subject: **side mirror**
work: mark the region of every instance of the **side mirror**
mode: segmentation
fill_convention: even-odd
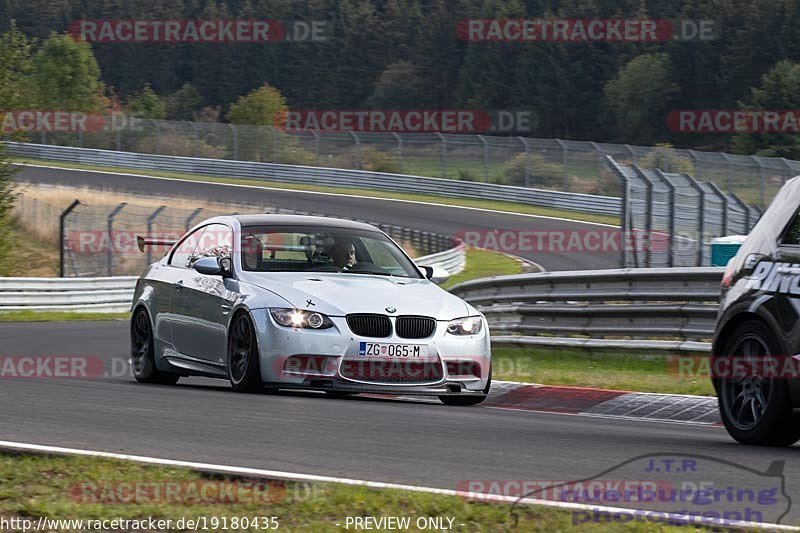
[[[193,268],[198,272],[202,274],[214,276],[219,275],[223,275],[223,268],[220,260],[216,257],[204,257],[199,259],[193,264]]]
[[[445,269],[444,269],[440,264],[436,263],[431,266],[420,266],[420,268],[424,270],[427,279],[431,281],[436,284],[441,284],[448,280],[450,276],[449,272]]]

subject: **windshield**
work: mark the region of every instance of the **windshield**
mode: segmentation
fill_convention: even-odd
[[[402,250],[383,233],[345,228],[333,228],[318,226],[246,226],[242,228],[241,239],[242,268],[247,271],[266,272],[331,272],[381,275],[414,278],[421,278],[419,272]]]

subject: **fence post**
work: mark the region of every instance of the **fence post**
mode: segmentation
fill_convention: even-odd
[[[711,191],[721,200],[721,236],[728,236],[728,198],[717,185],[712,182],[708,181],[703,183],[712,190]]]
[[[489,181],[488,156],[488,143],[485,138],[481,135],[477,135],[477,138],[481,141],[482,145],[482,157],[484,169],[484,181],[487,182]]]
[[[403,162],[403,142],[401,138],[397,132],[392,132],[393,137],[397,140],[397,147],[396,151],[400,170],[402,172],[404,167]]]
[[[65,260],[64,256],[65,240],[65,218],[81,203],[76,198],[67,208],[63,210],[59,217],[59,277],[65,277]]]
[[[646,209],[645,218],[646,245],[645,250],[645,259],[642,265],[652,269],[652,245],[654,209],[653,180],[641,169],[635,165],[631,165],[632,170],[635,172],[640,181],[644,184],[646,189],[645,198]],[[635,229],[633,232],[635,237]],[[636,250],[636,245],[633,250]]]
[[[116,151],[120,151],[122,150],[121,137],[121,128],[117,127],[116,130],[115,137]]]
[[[697,231],[697,255],[696,266],[703,266],[704,235],[705,233],[705,191],[687,172],[682,174],[690,185],[698,194],[698,208]]]
[[[161,146],[161,139],[160,128],[157,120],[152,120],[153,125],[154,123],[156,136],[155,151],[156,155],[161,153],[160,144]]]
[[[674,184],[672,184],[670,180],[666,179],[662,171],[656,169],[654,170],[661,180],[667,187],[669,191],[669,228],[668,251],[668,259],[667,266],[671,268],[674,266],[674,251],[676,224],[676,192]]]
[[[360,145],[360,140],[358,136],[352,130],[348,132],[352,138],[354,142],[355,152],[356,150],[357,169],[360,170],[362,169],[362,157]]]
[[[620,227],[622,232],[622,239],[624,239],[627,230],[630,225],[630,215],[629,195],[630,181],[621,170],[615,160],[609,154],[605,158],[606,163],[611,169],[614,174],[620,179],[621,189]],[[620,268],[626,268],[627,264],[627,249],[623,240],[620,251]]]
[[[188,232],[191,226],[191,222],[203,211],[203,208],[197,208],[189,215],[185,221],[185,231],[187,231]]]
[[[569,189],[569,177],[567,165],[567,148],[565,144],[559,139],[554,139],[557,144],[561,147],[562,151],[562,164],[564,171],[562,190],[568,193]]]
[[[441,178],[447,178],[447,144],[446,140],[443,135],[439,132],[435,132],[440,141],[441,145],[441,154],[442,174]]]
[[[107,231],[109,238],[109,244],[107,256],[107,276],[113,276],[113,260],[114,250],[113,223],[114,219],[119,212],[127,205],[124,201],[111,211],[107,217]]]
[[[148,216],[146,220],[147,224],[147,236],[151,238],[152,232],[152,226],[153,222],[164,209],[167,207],[163,205],[158,207],[155,211]],[[152,263],[152,247],[148,246],[146,249],[146,264],[148,265]]]
[[[529,180],[530,172],[529,168],[530,162],[530,154],[529,147],[527,141],[524,137],[519,136],[517,138],[523,146],[525,155],[524,172],[524,185],[529,188]]]
[[[310,130],[314,138],[314,145],[315,163],[318,167],[320,163],[319,161],[320,151],[320,137],[317,131],[313,129]]]
[[[232,160],[238,160],[238,152],[239,154],[238,145],[238,131],[236,126],[232,124],[228,124],[229,129],[230,128],[232,136]]]

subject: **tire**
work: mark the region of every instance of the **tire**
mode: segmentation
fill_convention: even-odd
[[[481,394],[482,395],[467,395],[461,396],[457,395],[449,396],[439,396],[440,401],[445,405],[452,406],[473,406],[482,403],[488,395],[491,387],[492,377],[492,368],[491,365],[488,377],[487,384]]]
[[[233,318],[228,336],[228,347],[227,370],[232,389],[237,392],[255,393],[264,391],[260,373],[260,358],[254,328],[248,314],[240,313]]]
[[[717,391],[721,418],[729,434],[737,441],[744,444],[770,446],[789,446],[800,440],[800,415],[793,413],[788,387],[787,378],[745,376],[741,378],[723,376],[714,378],[714,384]],[[770,355],[776,356],[786,354],[779,341],[765,324],[756,320],[748,320],[737,326],[725,344],[722,354],[715,358],[755,358]]]
[[[180,375],[161,371],[156,368],[154,357],[154,340],[149,316],[145,308],[139,307],[131,320],[131,360],[133,373],[136,380],[145,383],[174,384],[178,382]]]

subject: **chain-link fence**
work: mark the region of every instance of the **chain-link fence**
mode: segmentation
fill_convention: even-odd
[[[710,241],[717,237],[748,234],[763,213],[759,207],[749,206],[735,194],[722,192],[713,182],[700,183],[687,173],[667,172],[657,169],[643,169],[637,165],[620,163],[609,156],[605,161],[620,181],[623,194],[622,227],[626,242],[621,255],[621,267],[689,267],[710,265]]]
[[[61,277],[95,277],[139,275],[147,265],[161,257],[168,247],[146,247],[143,253],[137,248],[137,236],[169,240],[176,240],[192,227],[206,218],[221,215],[257,213],[294,214],[329,216],[323,213],[304,212],[271,206],[226,206],[222,204],[207,208],[186,209],[166,206],[150,206],[122,203],[110,205],[93,205],[77,202],[64,209],[22,194],[18,199],[14,214],[24,228],[49,241],[61,244]],[[392,225],[372,223],[398,241],[412,257],[426,256],[452,249],[458,243],[450,236]]]
[[[800,162],[781,158],[769,158],[668,148],[519,137],[429,133],[321,132],[311,130],[291,133],[274,127],[137,119],[123,127],[106,127],[94,132],[58,133],[44,131],[26,136],[15,136],[16,140],[40,143],[167,155],[240,160],[367,170],[497,183],[611,196],[621,196],[617,180],[610,176],[604,161],[604,156],[612,156],[618,161],[648,168],[660,168],[667,172],[687,173],[702,181],[709,181],[725,192],[734,193],[748,203],[766,206],[785,180],[800,173]]]

